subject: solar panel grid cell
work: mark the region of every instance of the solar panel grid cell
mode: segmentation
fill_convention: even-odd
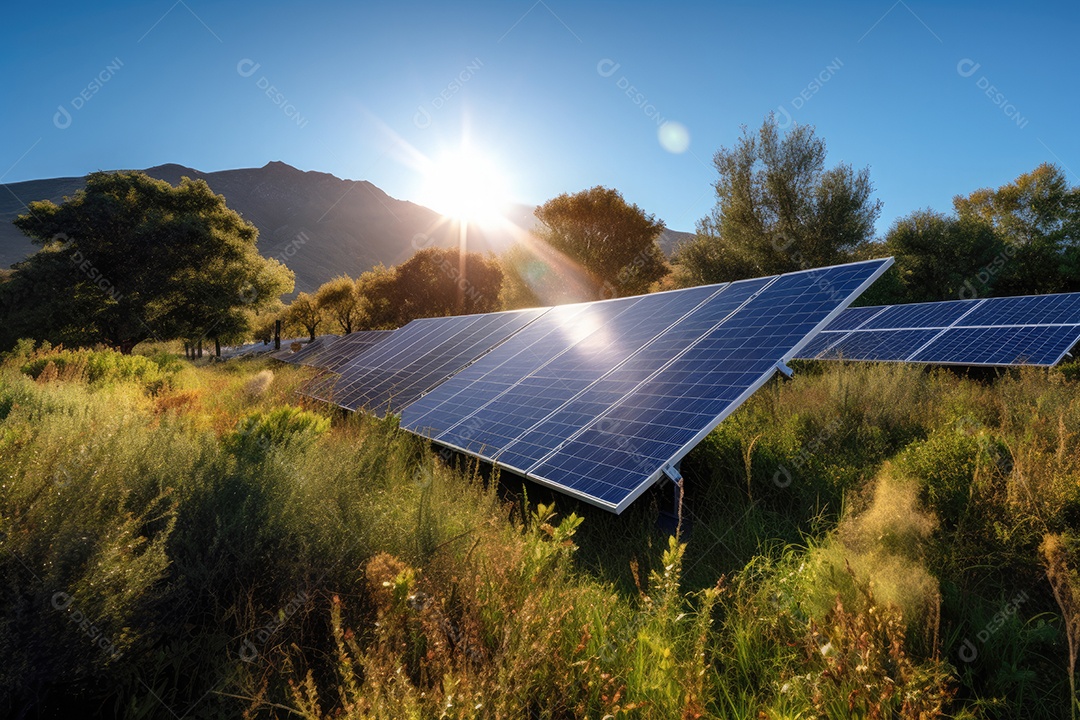
[[[528,423],[520,423],[520,432],[495,455],[507,467],[526,468],[549,452],[566,433],[577,429],[593,417],[599,405],[597,395],[585,400],[590,389],[671,326],[692,312],[720,290],[717,286],[709,286],[678,293],[665,293],[642,297],[640,301],[606,323],[602,331],[578,343],[544,369],[543,375],[556,379],[571,377],[571,382],[561,383],[552,395],[560,402],[546,405],[545,412],[529,414]],[[623,382],[626,391],[633,386]],[[614,402],[620,395],[611,398],[608,402]],[[520,385],[528,384],[531,379],[526,379]],[[587,408],[593,412],[583,412]]]
[[[891,306],[884,309],[858,329],[863,330],[932,328],[946,328],[972,309],[980,301],[952,301]]]
[[[1060,361],[1061,357],[1080,337],[1080,326],[1064,326],[1039,327],[955,328],[944,331],[935,341],[912,357],[911,361],[939,364],[981,365],[1028,365],[1051,366]]]
[[[995,325],[1071,324],[1080,324],[1080,293],[1006,298],[990,298],[968,317],[964,318],[963,326]]]

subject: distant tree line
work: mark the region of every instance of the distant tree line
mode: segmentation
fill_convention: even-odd
[[[478,253],[466,253],[463,264],[457,249],[423,248],[401,265],[388,268],[380,265],[354,279],[343,275],[326,282],[313,293],[300,292],[290,305],[266,317],[256,330],[256,336],[263,339],[271,338],[275,321],[282,320],[289,334],[307,334],[312,341],[318,334],[347,334],[359,330],[395,329],[416,318],[493,312],[501,309],[500,293],[503,281],[503,270],[495,257]]]
[[[0,271],[0,350],[24,337],[71,345],[107,344],[127,352],[143,340],[182,340],[191,347],[271,337],[279,321],[289,336],[396,328],[418,317],[464,314],[627,296],[657,290],[723,282],[890,255],[896,264],[857,301],[861,304],[883,304],[1080,290],[1080,193],[1057,166],[1045,163],[1005,185],[955,196],[951,214],[923,208],[896,220],[881,239],[873,230],[882,210],[867,169],[826,165],[826,145],[811,126],[793,125],[783,133],[770,115],[755,132],[745,128],[735,144],[714,154],[716,206],[698,223],[694,237],[677,247],[669,262],[658,243],[666,225],[612,189],[599,186],[555,197],[536,209],[539,229],[510,247],[501,257],[434,247],[421,249],[398,267],[378,266],[356,278],[339,276],[283,305],[281,297],[293,289],[293,273],[286,267],[257,253],[258,230],[232,210],[202,181],[183,180],[177,188],[137,172],[92,173],[83,190],[60,204],[36,201],[14,222],[41,249],[8,271]]]

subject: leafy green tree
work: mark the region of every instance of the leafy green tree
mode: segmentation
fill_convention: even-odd
[[[755,134],[745,128],[733,149],[721,148],[713,158],[719,176],[714,186],[718,202],[710,214],[699,222],[695,239],[681,246],[675,258],[680,278],[687,283],[714,283],[833,264],[850,260],[857,249],[871,238],[882,204],[872,198],[873,188],[867,169],[856,171],[846,164],[825,168],[826,146],[811,126],[795,124],[782,136],[773,116],[769,115]]]
[[[351,333],[361,318],[364,310],[361,296],[358,291],[357,283],[347,276],[341,275],[325,283],[316,290],[315,297],[316,301],[327,317],[337,323],[338,328],[343,335]]]
[[[954,207],[961,219],[980,220],[992,226],[1010,252],[1007,261],[997,274],[994,289],[997,294],[1004,295],[1080,291],[1080,188],[1070,187],[1064,173],[1054,165],[1045,163],[997,189],[980,189],[967,196],[955,196]]]
[[[615,297],[644,293],[668,272],[667,263],[657,241],[665,227],[664,223],[637,206],[626,202],[618,191],[598,186],[572,194],[562,194],[548,201],[536,209],[535,214],[542,225],[536,234],[546,245],[577,266],[588,280],[593,298]],[[541,253],[534,253],[532,259],[546,263],[555,274],[565,274]]]
[[[101,303],[115,302],[111,295],[103,292],[72,291],[79,287],[80,276],[63,242],[59,240],[46,245],[29,259],[16,264],[9,280],[0,286],[0,348],[10,348],[22,337],[72,347],[90,345],[101,342],[103,335],[92,320],[99,312]]]
[[[534,242],[529,244],[518,243],[509,248],[500,258],[503,274],[503,282],[500,295],[501,305],[504,309],[515,309],[562,304],[594,299],[598,292],[593,276],[581,269],[577,262],[544,243]],[[605,287],[601,285],[600,292],[604,295]]]
[[[256,313],[252,319],[252,337],[257,341],[269,342],[273,340],[276,328],[276,322],[281,321],[283,338],[288,336],[289,327],[287,318],[288,308],[279,300]]]
[[[500,309],[499,294],[503,279],[502,270],[496,258],[477,253],[466,253],[463,264],[458,250],[432,247],[420,250],[404,263],[396,267],[393,288],[398,326],[417,318],[493,312]]]
[[[356,280],[357,291],[361,302],[361,312],[357,328],[363,330],[379,330],[398,328],[396,270],[380,264],[363,273]]]
[[[315,340],[318,327],[324,322],[325,318],[324,312],[314,296],[301,291],[288,307],[286,318],[288,322],[296,326],[303,327],[309,334],[311,342]]]
[[[679,244],[673,254],[673,266],[670,280],[673,288],[684,288],[712,284],[729,280],[759,276],[763,271],[748,257],[735,251],[732,247],[722,242],[715,236],[703,235],[699,226],[699,232],[695,237]]]
[[[887,303],[920,302],[975,297],[989,294],[995,279],[988,270],[1001,265],[1008,252],[990,225],[976,218],[959,218],[927,209],[914,212],[895,221],[888,232],[877,256],[892,255],[896,261],[892,269],[897,281],[891,297],[881,299]]]
[[[139,172],[99,173],[88,174],[85,188],[58,206],[50,201],[35,202],[14,223],[43,249],[16,265],[13,280],[3,285],[0,301],[7,342],[14,336],[82,344],[101,341],[128,352],[143,339],[199,338],[234,339],[249,331],[251,314],[293,287],[293,273],[275,260],[262,258],[256,248],[258,230],[226,206],[223,196],[213,194],[205,182],[184,178],[177,188]]]

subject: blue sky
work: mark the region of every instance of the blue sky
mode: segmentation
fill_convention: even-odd
[[[738,139],[741,124],[756,128],[770,110],[782,120],[813,124],[829,148],[828,162],[868,166],[884,209],[879,228],[920,207],[949,210],[953,195],[1004,183],[1048,160],[1062,166],[1073,183],[1080,183],[1080,140],[1076,131],[1075,34],[1080,25],[1080,4],[983,2],[705,3],[518,1],[463,3],[253,3],[161,0],[140,2],[23,4],[5,9],[9,37],[1,50],[0,183],[176,162],[205,171],[261,166],[271,160],[374,183],[396,198],[424,201],[416,157],[436,157],[467,137],[502,169],[514,200],[532,203],[599,184],[615,188],[675,229],[688,230],[714,205],[712,154]],[[662,146],[657,127],[663,124],[689,147]]]

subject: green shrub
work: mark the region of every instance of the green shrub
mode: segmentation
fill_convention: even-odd
[[[897,458],[897,466],[900,471],[920,481],[927,504],[935,509],[946,527],[955,528],[968,507],[968,500],[973,490],[972,485],[981,454],[987,450],[990,439],[970,431],[964,425],[947,426],[936,431],[926,440],[913,443]]]
[[[303,449],[309,446],[320,435],[326,432],[330,426],[330,419],[292,406],[283,406],[268,412],[258,412],[248,415],[239,422],[236,429],[226,440],[227,444],[249,457],[255,457],[267,453],[273,448],[286,448]]]
[[[127,381],[136,382],[152,393],[158,391],[179,368],[177,364],[165,360],[161,363],[141,355],[125,355],[112,350],[80,350],[50,349],[45,347],[32,353],[21,366],[21,372],[37,380],[63,379],[68,380],[81,380],[94,384],[104,384]]]

